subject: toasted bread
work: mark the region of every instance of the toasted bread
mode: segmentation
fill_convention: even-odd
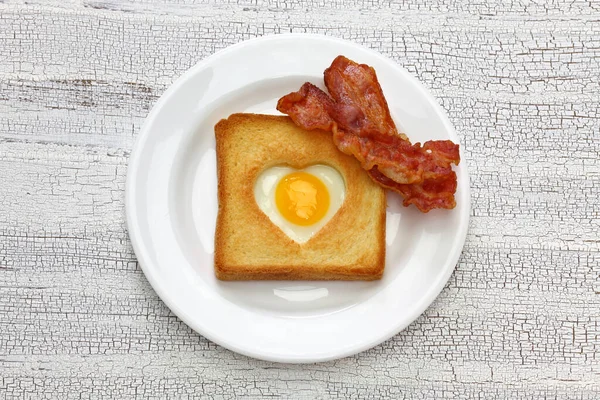
[[[329,133],[320,130],[308,131],[296,126],[289,117],[252,114],[233,114],[227,119],[222,120],[215,126],[219,203],[215,239],[215,270],[217,278],[224,280],[371,280],[380,279],[383,273],[385,260],[385,213],[386,203],[384,190],[372,181],[356,159],[340,152],[335,146]],[[287,237],[260,209],[255,200],[253,186],[258,175],[267,168],[278,165],[286,165],[300,169],[314,164],[325,164],[337,169],[345,180],[346,194],[343,204],[331,220],[306,243],[300,244]]]

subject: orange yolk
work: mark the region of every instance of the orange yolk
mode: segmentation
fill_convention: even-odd
[[[322,219],[329,209],[330,199],[329,193],[324,183],[318,178],[311,174],[304,172],[294,172],[283,177],[277,186],[275,194],[275,199],[278,210],[288,221],[297,225],[306,226],[312,225]]]

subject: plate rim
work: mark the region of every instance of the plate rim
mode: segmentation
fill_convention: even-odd
[[[465,181],[465,217],[460,220],[460,225],[456,231],[459,245],[453,248],[446,258],[451,261],[440,276],[429,288],[427,296],[421,298],[420,305],[400,323],[394,324],[375,339],[345,350],[320,356],[309,355],[296,357],[274,354],[269,354],[253,349],[243,348],[235,344],[222,340],[192,318],[176,304],[165,290],[149,265],[151,263],[141,237],[140,227],[137,223],[134,210],[136,209],[134,183],[137,176],[143,148],[149,137],[149,131],[160,111],[173,95],[189,78],[209,64],[213,59],[234,51],[241,47],[262,42],[266,43],[273,40],[297,40],[310,39],[353,46],[357,47],[373,56],[385,59],[400,73],[413,83],[424,96],[441,120],[452,140],[461,145],[463,151],[464,147],[446,113],[424,84],[394,60],[383,54],[355,42],[321,34],[307,33],[286,33],[282,34],[271,34],[244,40],[220,50],[200,60],[178,77],[163,93],[148,113],[140,130],[131,151],[127,168],[125,195],[126,224],[131,243],[138,262],[146,278],[158,296],[176,316],[198,334],[227,349],[246,356],[267,361],[283,363],[307,363],[331,361],[357,354],[385,342],[408,327],[431,306],[444,288],[457,265],[465,245],[470,222],[471,202],[471,192],[468,165],[465,159],[461,156],[461,180]]]

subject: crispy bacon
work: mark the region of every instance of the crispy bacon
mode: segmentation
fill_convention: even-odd
[[[327,131],[332,131],[336,123],[331,116],[333,105],[331,98],[324,92],[313,84],[306,82],[298,92],[293,92],[281,98],[278,102],[277,109],[282,112],[289,115],[295,124],[302,127],[307,130],[320,129]]]
[[[343,130],[364,136],[376,136],[387,135],[394,139],[399,136],[405,140],[409,139],[403,134],[399,134],[391,117],[388,106],[373,68],[364,64],[360,65],[342,56],[338,56],[324,73],[325,84],[337,107],[334,108],[332,117]]]
[[[384,175],[375,167],[367,172],[373,180],[385,188],[398,192],[404,197],[403,204],[405,207],[414,204],[420,211],[427,212],[432,209],[436,208],[453,209],[456,204],[454,196],[457,186],[457,181],[455,172],[450,169],[445,171],[444,176],[439,176],[434,179],[424,179],[422,183],[408,184],[400,184],[390,179]]]
[[[338,56],[324,74],[326,86],[331,96],[307,81],[300,89],[281,98],[277,106],[278,110],[289,115],[296,124],[306,129],[321,129],[332,132],[334,142],[341,151],[357,158],[373,180],[382,186],[400,193],[404,198],[404,206],[413,204],[424,213],[434,208],[453,208],[455,204],[454,195],[457,185],[456,175],[450,165],[460,163],[459,146],[450,141],[428,141],[422,147],[419,143],[411,144],[406,135],[398,132],[389,112],[388,106],[373,68],[366,65],[358,64],[342,56]]]

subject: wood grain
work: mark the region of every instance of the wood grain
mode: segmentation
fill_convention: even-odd
[[[74,1],[0,1],[0,398],[263,398],[505,399],[509,398],[596,399],[600,390],[600,132],[600,3],[593,1],[485,1],[415,0],[400,2],[365,0],[317,0]],[[146,114],[170,83],[189,67],[215,51],[248,38],[280,32],[316,32],[349,39],[386,54],[419,78],[442,104],[462,140],[471,176],[472,216],[467,243],[455,272],[437,301],[408,329],[373,349],[350,358],[316,365],[281,365],[249,359],[226,350],[197,335],[169,311],[146,282],[130,246],[124,219],[124,187],[128,156]]]

